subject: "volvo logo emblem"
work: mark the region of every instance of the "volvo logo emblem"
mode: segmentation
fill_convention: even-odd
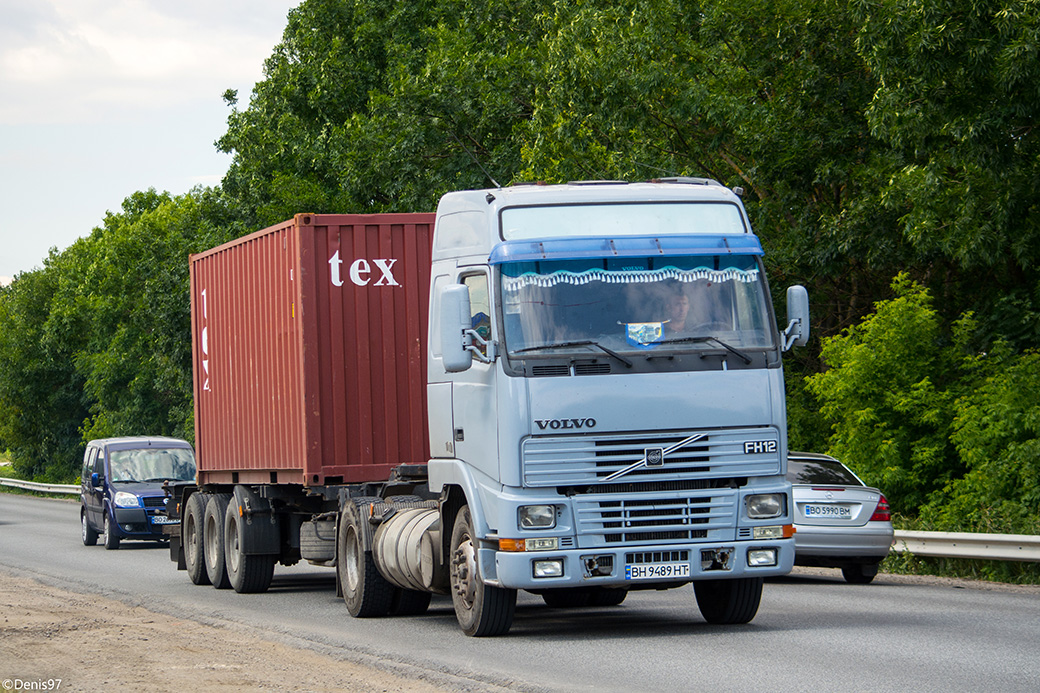
[[[664,448],[647,448],[644,452],[647,467],[660,467],[664,465]]]

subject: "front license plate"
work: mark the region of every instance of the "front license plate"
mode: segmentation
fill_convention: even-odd
[[[850,507],[838,505],[813,505],[807,504],[804,511],[805,517],[840,519],[851,519],[852,515],[852,511]]]
[[[151,520],[152,524],[162,525],[175,524],[179,521],[168,517],[160,515],[152,515]]]
[[[690,563],[661,563],[657,564],[643,564],[625,565],[625,580],[645,580],[666,579],[687,578],[691,576]]]

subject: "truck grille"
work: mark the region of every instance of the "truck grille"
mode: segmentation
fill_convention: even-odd
[[[587,496],[578,498],[575,503],[580,544],[584,547],[607,546],[640,543],[686,543],[696,540],[733,540],[737,491],[726,490],[709,495],[666,497],[613,498]]]
[[[532,437],[525,439],[522,446],[523,482],[526,487],[578,487],[580,492],[603,493],[608,485],[672,482],[687,482],[679,488],[693,488],[689,482],[780,474],[779,436],[776,428],[762,427],[703,431],[656,432],[652,434],[623,434],[601,437],[583,435]]]

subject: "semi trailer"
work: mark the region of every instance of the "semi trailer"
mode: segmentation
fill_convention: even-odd
[[[518,590],[531,591],[555,607],[617,606],[630,591],[694,586],[698,609],[711,624],[747,623],[758,611],[764,578],[789,573],[794,561],[791,488],[785,478],[787,442],[782,353],[809,338],[808,298],[802,286],[787,289],[787,321],[778,327],[764,271],[762,249],[737,192],[708,179],[676,178],[640,183],[597,181],[452,192],[440,199],[436,214],[304,215],[190,257],[197,473],[194,482],[170,484],[170,556],[195,584],[259,593],[270,587],[275,567],[304,561],[335,569],[337,592],[355,618],[423,613],[434,594],[450,595],[461,630],[472,636],[504,635],[512,624]]]

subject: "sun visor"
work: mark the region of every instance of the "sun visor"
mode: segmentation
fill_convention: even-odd
[[[755,235],[746,233],[738,235],[705,235],[642,237],[622,237],[610,239],[583,238],[562,238],[539,240],[507,241],[494,246],[489,258],[490,264],[526,261],[607,258],[700,255],[764,255],[759,239]]]

